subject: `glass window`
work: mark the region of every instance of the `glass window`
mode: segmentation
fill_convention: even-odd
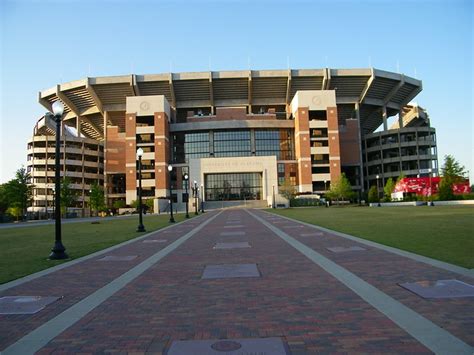
[[[218,131],[214,132],[214,157],[228,157],[247,156],[251,156],[251,148],[250,131],[246,130],[241,130],[237,131]]]
[[[261,173],[231,173],[227,174],[205,174],[205,186],[206,200],[209,201],[232,200],[260,200],[262,195],[262,177]]]
[[[191,133],[185,134],[184,150],[185,154],[185,160],[188,161],[193,158],[198,158],[209,157],[209,132],[200,132],[198,133]]]
[[[256,130],[255,134],[256,156],[269,156],[273,155],[277,157],[278,160],[289,160],[294,159],[294,149],[292,135],[292,130],[283,129],[281,130]]]

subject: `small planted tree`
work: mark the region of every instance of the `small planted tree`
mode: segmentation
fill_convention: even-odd
[[[391,200],[391,195],[395,187],[395,183],[394,183],[392,178],[389,178],[386,183],[385,187],[384,188],[384,199],[386,202],[390,202],[392,199]]]
[[[455,198],[454,194],[452,190],[454,184],[460,182],[464,180],[464,175],[466,174],[465,169],[452,155],[446,155],[444,158],[444,163],[441,172],[442,178],[439,187],[439,200],[451,200]]]
[[[90,205],[93,211],[97,213],[101,211],[105,210],[106,206],[105,205],[105,196],[103,187],[101,186],[96,182],[94,182],[91,187],[90,196]]]
[[[153,213],[154,207],[154,199],[146,199],[145,201],[144,199],[144,204],[147,208],[147,212],[152,213]]]
[[[332,183],[330,189],[327,194],[330,199],[340,201],[349,200],[353,198],[355,194],[352,190],[351,184],[343,172],[339,179]]]
[[[378,198],[378,194],[377,187],[375,186],[371,186],[368,193],[368,197],[369,203],[374,203],[379,202]]]
[[[292,186],[291,182],[288,180],[286,178],[281,186],[279,186],[279,194],[281,195],[289,201],[293,200],[295,198],[296,194],[296,188],[293,184]]]
[[[76,195],[74,190],[71,187],[71,181],[69,177],[65,177],[62,182],[61,184],[61,188],[60,192],[61,196],[61,211],[63,215],[67,218],[67,215],[68,207],[72,206],[76,199]]]

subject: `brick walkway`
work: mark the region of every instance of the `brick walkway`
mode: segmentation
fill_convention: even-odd
[[[222,212],[210,212],[164,231],[156,232],[145,238],[167,240],[161,243],[144,243],[142,239],[103,255],[139,255],[133,261],[99,262],[99,256],[2,292],[0,297],[10,295],[65,296],[34,315],[0,315],[0,349],[5,349],[41,325],[51,320],[81,300],[110,283],[160,250],[164,251],[180,238],[209,220],[213,220],[166,256],[91,310],[39,350],[39,354],[100,353],[164,354],[175,340],[197,340],[280,337],[292,354],[365,352],[380,353],[430,353],[429,349],[322,268],[304,256],[245,210],[229,210]],[[256,210],[250,211],[298,241],[336,263],[471,346],[474,346],[474,298],[426,300],[400,287],[397,283],[425,280],[456,279],[473,284],[471,279],[327,233],[320,234],[317,229]],[[205,266],[217,264],[257,264],[262,277],[246,278],[200,279]],[[327,246],[362,246],[367,251],[338,254],[327,251]],[[212,249],[217,242],[245,242],[252,248],[234,249]]]

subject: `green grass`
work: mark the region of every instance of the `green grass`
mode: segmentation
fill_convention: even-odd
[[[92,224],[90,222],[62,224],[62,240],[70,259],[58,261],[46,260],[54,243],[55,233],[55,224],[50,225],[0,229],[0,284],[19,278],[64,262],[84,256],[145,234],[136,232],[138,222],[138,218],[111,219],[100,221],[100,224]],[[169,216],[165,215],[157,216],[144,216],[144,223],[147,233],[169,225]],[[176,223],[184,219],[184,214],[179,214],[175,216]]]
[[[422,207],[394,207],[390,208],[348,207],[334,207],[296,208],[272,210],[267,211],[324,227],[383,244],[467,268],[474,268],[474,206],[438,206],[432,207],[424,206]]]

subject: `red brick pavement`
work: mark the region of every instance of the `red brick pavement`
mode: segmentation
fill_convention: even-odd
[[[293,354],[365,352],[370,353],[421,353],[429,351],[408,334],[319,267],[304,257],[243,210],[231,210],[225,212],[160,262],[156,264],[88,314],[80,321],[55,338],[41,350],[39,354],[84,353],[150,353],[159,354],[167,350],[173,340],[230,338],[282,337]],[[202,280],[201,275],[205,266],[211,264],[230,264],[235,263],[257,263],[262,276],[255,278]],[[241,219],[246,236],[220,236],[220,232],[229,232],[224,227],[228,217]],[[226,250],[212,250],[214,243],[225,241],[248,241],[253,248]]]
[[[108,253],[93,258],[12,288],[0,293],[0,297],[6,296],[23,295],[46,296],[64,296],[61,300],[53,303],[34,315],[0,315],[0,351],[30,332],[121,275],[153,254],[167,246],[178,238],[194,228],[199,221],[204,221],[216,213],[209,213],[198,219],[194,219],[178,224],[172,228],[156,232],[147,238],[166,239],[168,243],[143,243],[139,241],[123,246]],[[97,261],[105,255],[138,255],[136,259],[126,262],[103,262]]]
[[[473,297],[467,298],[435,299],[424,299],[400,287],[397,283],[412,282],[426,280],[433,281],[438,280],[457,279],[474,285],[473,279],[420,262],[340,237],[332,233],[323,232],[323,235],[315,236],[301,236],[301,234],[310,234],[321,230],[281,218],[274,220],[276,216],[260,211],[252,211],[300,242],[340,265],[393,298],[397,300],[470,345],[474,347],[474,301]],[[333,253],[325,248],[339,246],[347,247],[356,246],[364,247],[368,251],[361,251],[345,253]]]

